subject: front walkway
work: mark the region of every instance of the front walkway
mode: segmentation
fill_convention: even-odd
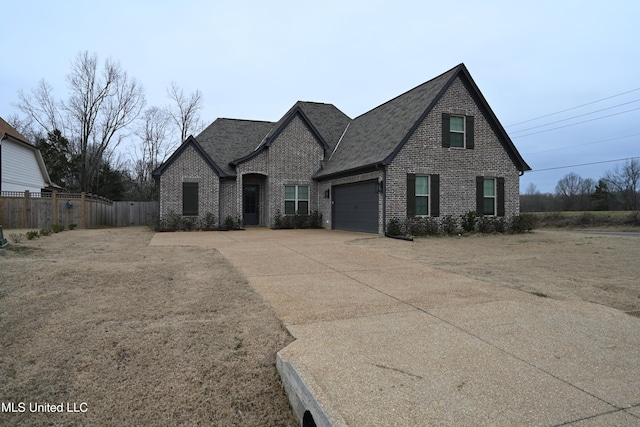
[[[608,307],[585,303],[556,301],[501,287],[350,245],[351,239],[380,238],[372,235],[320,230],[271,230],[259,228],[241,232],[160,233],[154,236],[151,245],[190,245],[214,247],[239,268],[253,287],[268,301],[297,340],[278,354],[278,365],[293,406],[300,419],[307,410],[317,425],[353,426],[500,425],[593,426],[640,425],[640,320]]]

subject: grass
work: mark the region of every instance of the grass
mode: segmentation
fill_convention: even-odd
[[[562,212],[542,212],[526,213],[526,215],[531,215],[536,219],[536,228],[620,228],[634,230],[640,229],[640,211],[564,211]]]

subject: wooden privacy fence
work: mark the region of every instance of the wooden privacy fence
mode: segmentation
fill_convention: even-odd
[[[157,202],[115,202],[99,196],[83,193],[60,193],[54,192],[34,193],[26,192],[0,192],[0,224],[4,229],[17,228],[34,228],[39,229],[49,227],[54,224],[64,225],[67,229],[71,224],[75,224],[78,228],[91,228],[113,226],[146,225],[157,211]]]

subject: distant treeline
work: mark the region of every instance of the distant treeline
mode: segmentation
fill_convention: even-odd
[[[637,211],[640,207],[640,159],[631,159],[621,166],[617,166],[614,170],[606,172],[597,182],[590,178],[583,178],[573,172],[566,175],[557,183],[554,193],[541,193],[533,183],[528,186],[525,193],[520,195],[520,212],[594,211],[614,211],[618,210],[631,211]]]

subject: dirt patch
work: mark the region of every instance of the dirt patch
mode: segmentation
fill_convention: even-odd
[[[523,235],[476,235],[465,237],[423,238],[410,242],[381,238],[361,239],[354,243],[402,258],[414,260],[429,266],[528,292],[538,296],[566,300],[580,300],[601,304],[621,310],[637,317],[640,311],[640,237],[597,235],[545,230]]]
[[[275,353],[292,341],[264,300],[250,288],[245,279],[216,250],[191,247],[148,247],[152,233],[142,228],[68,231],[13,245],[0,258],[0,397],[5,409],[0,415],[1,425],[163,425],[296,426],[297,422],[290,409],[275,367]],[[63,403],[64,412],[31,412],[39,404],[59,407]],[[8,412],[8,403],[13,403],[14,413]]]

